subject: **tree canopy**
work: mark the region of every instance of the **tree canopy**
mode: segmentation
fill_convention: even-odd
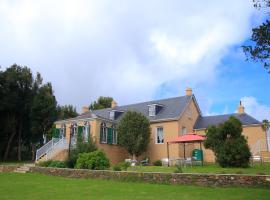
[[[223,167],[246,167],[249,165],[249,161],[251,154],[247,142],[246,138],[242,134],[242,124],[238,119],[234,117],[230,117],[227,121],[222,124],[218,126],[211,126],[207,129],[206,134],[206,139],[204,143],[205,147],[210,149],[214,152],[216,157],[216,161]]]
[[[100,109],[109,108],[111,107],[111,102],[112,104],[113,98],[111,97],[106,97],[100,96],[97,101],[92,102],[89,107],[90,110],[96,110]]]
[[[58,105],[57,108],[57,119],[60,120],[66,119],[69,118],[73,118],[77,116],[78,116],[78,114],[76,110],[76,108],[71,105],[67,105],[63,106]]]
[[[57,117],[57,101],[56,100],[51,83],[43,83],[42,74],[38,73],[34,76],[31,71],[31,69],[25,66],[20,66],[15,64],[3,70],[0,70],[0,138],[1,136],[0,145],[0,160],[13,160],[17,158],[18,160],[35,158],[35,151],[37,147],[43,144],[43,135],[47,135]],[[58,116],[73,116],[75,115],[73,106],[68,106],[68,114],[66,114],[65,107],[58,106],[59,107],[64,108],[63,114]]]
[[[270,23],[269,19],[266,19],[266,21],[257,27],[253,28],[252,30],[252,34],[250,44],[248,45],[243,46],[243,50],[245,53],[248,59],[250,59],[256,62],[261,62],[268,72],[270,73]],[[269,9],[270,5],[270,0],[253,0],[254,2],[254,6],[258,9]]]
[[[140,156],[141,154],[147,150],[148,145],[150,141],[150,133],[151,135],[150,123],[148,119],[142,114],[134,111],[128,111],[123,117],[120,121],[117,128],[118,137],[118,141],[119,145],[125,148],[129,153],[129,154],[133,155],[133,159],[136,156]]]

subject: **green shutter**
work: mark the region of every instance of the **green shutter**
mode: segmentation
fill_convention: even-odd
[[[54,128],[53,131],[53,138],[59,138],[60,134],[60,129],[58,128]]]
[[[76,137],[81,138],[82,138],[83,128],[83,126],[78,126],[78,136]]]
[[[108,128],[107,142],[108,144],[112,144],[113,140],[113,129],[112,128]]]

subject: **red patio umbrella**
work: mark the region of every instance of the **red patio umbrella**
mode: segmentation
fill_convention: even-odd
[[[202,150],[201,144],[205,139],[205,137],[203,136],[198,135],[194,133],[190,133],[180,136],[178,136],[178,137],[172,140],[167,142],[167,155],[169,160],[169,144],[176,144],[183,143],[184,145],[184,159],[185,157],[185,144],[188,143],[200,143],[200,150]],[[168,161],[168,165],[169,167],[169,163]]]

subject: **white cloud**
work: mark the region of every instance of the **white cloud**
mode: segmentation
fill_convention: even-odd
[[[242,101],[245,108],[245,112],[249,114],[257,119],[261,121],[264,119],[266,119],[270,120],[270,106],[268,105],[264,105],[258,102],[256,98],[251,96],[246,96],[248,97],[242,97],[241,100]]]
[[[26,65],[42,73],[44,79],[53,83],[58,100],[62,104],[70,103],[81,106],[101,95],[111,95],[121,104],[151,99],[159,87],[166,82],[168,86],[180,88],[174,91],[176,96],[187,84],[194,86],[216,79],[218,73],[217,66],[230,47],[240,43],[248,37],[251,27],[250,20],[257,17],[255,9],[246,0],[230,1],[153,1],[102,1],[98,0],[86,1],[81,0],[71,1],[37,1],[26,0],[22,1],[1,1],[0,8],[0,47],[0,61],[1,65],[7,67],[15,62],[19,64]],[[172,83],[182,83],[179,87]]]

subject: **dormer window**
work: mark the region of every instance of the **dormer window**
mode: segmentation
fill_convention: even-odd
[[[109,119],[111,120],[115,120],[125,111],[116,110],[112,110],[110,111],[109,112]]]
[[[163,106],[164,105],[156,104],[152,104],[148,105],[149,116],[156,116],[162,108]]]
[[[149,116],[155,116],[156,114],[156,105],[150,105],[149,108]]]

